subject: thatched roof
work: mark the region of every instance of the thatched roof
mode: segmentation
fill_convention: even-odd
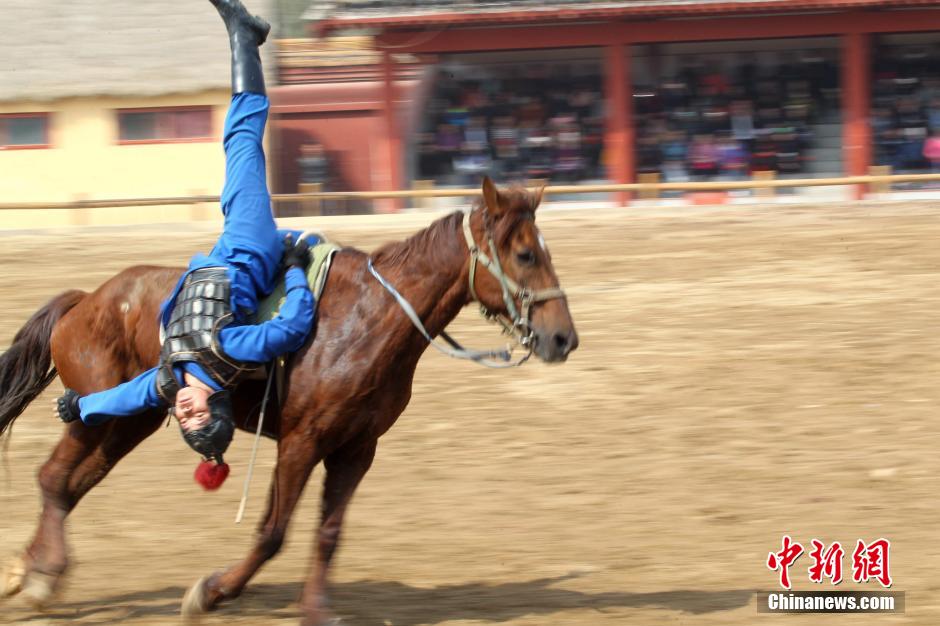
[[[157,2],[134,0],[70,0],[66,2],[47,0],[0,0],[0,7],[5,33],[0,41],[0,101],[45,100],[79,96],[149,96],[228,87],[230,80],[228,43],[223,24],[208,0],[164,0]],[[244,0],[249,9],[273,21],[267,9],[274,4],[271,0]]]

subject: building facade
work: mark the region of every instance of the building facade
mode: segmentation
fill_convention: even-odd
[[[21,35],[0,40],[0,138],[0,203],[5,205],[219,194],[224,178],[224,158],[220,137],[230,94],[229,46],[223,25],[209,3],[175,0],[159,3],[128,3],[109,0],[81,0],[69,3],[14,2],[4,10],[7,23],[16,24]],[[0,228],[25,228],[83,223],[119,223],[216,218],[217,206],[179,206],[37,211],[0,210]],[[250,8],[263,13],[263,3],[248,1]]]

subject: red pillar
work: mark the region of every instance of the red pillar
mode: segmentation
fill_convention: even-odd
[[[396,92],[394,63],[391,54],[387,49],[382,52],[382,74],[383,78],[382,93],[382,108],[385,136],[384,158],[386,175],[382,190],[394,190],[401,189],[402,144],[400,135],[399,120],[395,103]],[[401,201],[393,199],[378,201],[376,205],[380,212],[393,212],[399,210],[401,206]]]
[[[634,172],[634,137],[632,85],[630,71],[629,47],[619,43],[607,46],[605,50],[605,97],[608,111],[604,142],[604,152],[608,177],[612,182],[620,184],[633,182]],[[624,206],[629,201],[629,194],[622,193],[616,196],[619,203]]]
[[[841,104],[843,112],[843,159],[846,174],[852,176],[868,174],[872,156],[872,141],[870,125],[870,36],[866,33],[849,33],[842,36],[842,99]],[[855,190],[855,197],[860,200],[865,194],[865,185],[856,185]]]

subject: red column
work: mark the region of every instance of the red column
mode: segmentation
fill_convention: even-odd
[[[396,92],[395,85],[395,68],[391,53],[385,49],[382,54],[382,74],[383,78],[382,93],[382,108],[385,136],[385,146],[384,155],[385,167],[383,168],[386,173],[383,190],[396,190],[401,188],[402,145],[395,101]],[[377,201],[376,206],[380,212],[393,212],[399,210],[402,202],[393,199]]]
[[[872,141],[870,125],[870,36],[866,33],[849,33],[842,36],[842,99],[841,104],[843,112],[843,156],[845,172],[850,176],[867,174],[872,160]],[[855,197],[860,200],[865,194],[865,186],[857,185],[855,189]]]
[[[604,155],[606,160],[607,176],[611,181],[619,184],[632,182],[634,173],[634,144],[632,88],[630,74],[629,47],[619,43],[607,46],[605,50],[605,96],[608,113],[604,141]],[[629,200],[629,193],[616,194],[617,201],[622,205],[626,205]]]

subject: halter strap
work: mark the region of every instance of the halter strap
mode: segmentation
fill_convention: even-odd
[[[431,336],[411,304],[376,270],[370,257],[367,262],[368,270],[394,298],[408,318],[429,344],[442,353],[455,358],[471,360],[487,367],[496,368],[514,367],[522,364],[530,357],[534,348],[532,341],[534,333],[529,324],[532,305],[538,302],[567,297],[562,289],[555,287],[533,291],[521,286],[504,272],[499,262],[492,234],[484,227],[488,246],[493,253],[492,259],[479,247],[474,239],[470,225],[471,211],[463,211],[461,222],[470,255],[469,276],[469,291],[472,299],[480,304],[481,313],[486,319],[497,321],[503,328],[505,333],[513,337],[517,343],[527,349],[526,353],[512,364],[512,346],[502,350],[469,350],[464,348],[444,331],[440,333],[448,345],[442,345]],[[500,283],[504,302],[509,316],[491,313],[480,301],[475,290],[475,279],[477,262],[487,269]],[[521,311],[516,307],[515,298],[520,299]]]
[[[523,345],[527,345],[531,340],[531,330],[528,326],[530,310],[534,303],[567,296],[560,287],[531,290],[521,286],[504,272],[499,261],[492,235],[486,228],[486,241],[493,256],[492,260],[478,245],[474,239],[470,224],[473,209],[464,212],[462,227],[467,245],[470,252],[469,283],[470,295],[474,301],[480,302],[475,289],[476,266],[478,262],[496,278],[500,284],[508,316],[493,314],[481,303],[481,313],[488,319],[496,319],[508,333],[519,335],[522,329],[527,331],[518,338]],[[515,298],[519,298],[522,309],[521,313],[516,307]]]

